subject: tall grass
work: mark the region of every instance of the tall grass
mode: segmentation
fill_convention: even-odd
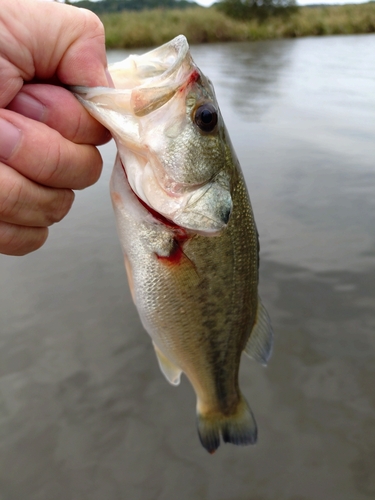
[[[286,20],[281,31],[283,37],[313,36],[324,35],[371,33],[375,32],[375,2],[371,2],[366,4],[333,6],[329,7],[309,8],[302,8],[297,15],[293,16],[288,20]]]
[[[342,34],[367,33],[375,32],[375,1],[365,4],[310,8],[306,7],[300,8],[297,12],[286,18],[280,17],[272,17],[263,22],[255,19],[245,21],[235,20],[228,17],[214,8],[195,8],[183,10],[166,10],[160,9],[138,12],[125,11],[117,14],[105,14],[101,16],[106,32],[107,48],[130,48],[159,45],[182,33],[186,35],[191,44],[210,42],[255,40],[288,37]]]
[[[129,48],[143,46],[159,45],[180,34],[185,34],[191,43],[198,43],[234,40],[247,40],[247,25],[236,21],[213,9],[195,8],[182,10],[168,10],[160,9],[137,12],[126,11],[119,14],[109,14],[101,16],[106,32],[106,40],[108,48]]]

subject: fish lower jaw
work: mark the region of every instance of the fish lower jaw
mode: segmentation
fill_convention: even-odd
[[[218,228],[202,229],[198,228],[194,225],[189,223],[179,224],[168,218],[153,208],[136,193],[129,182],[127,173],[123,163],[121,160],[121,165],[124,173],[125,179],[131,192],[140,204],[156,222],[160,223],[177,232],[178,236],[186,237],[188,235],[198,235],[206,237],[216,237],[221,235],[227,224],[225,223],[218,224]],[[184,218],[185,214],[181,214],[180,218]],[[178,220],[179,214],[174,218]]]
[[[121,160],[121,166],[123,170],[125,179],[127,183],[130,190],[139,203],[152,217],[155,221],[164,225],[170,228],[175,229],[184,233],[185,235],[185,229],[163,215],[158,212],[147,204],[144,200],[140,198],[134,190],[129,182],[127,173],[124,165]]]

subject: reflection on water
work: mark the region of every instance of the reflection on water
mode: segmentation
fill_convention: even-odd
[[[200,65],[215,83],[215,88],[219,87],[229,94],[227,100],[234,118],[238,115],[234,111],[240,114],[242,120],[246,122],[259,121],[264,113],[275,101],[279,95],[278,78],[287,71],[292,59],[295,45],[288,40],[281,40],[276,43],[269,41],[251,44],[247,43],[225,44],[217,46],[209,53],[205,50],[205,46],[198,47],[193,51]],[[226,101],[219,99],[220,104]]]
[[[128,292],[120,248],[117,240],[107,187],[115,152],[112,144],[102,147],[105,163],[104,175],[97,185],[79,194],[70,216],[54,228],[45,248],[25,258],[0,257],[1,288],[0,373],[0,499],[11,500],[133,500],[176,499],[229,500],[362,500],[375,498],[375,393],[373,389],[375,341],[375,247],[374,228],[375,140],[375,35],[193,47],[194,58],[215,84],[218,99],[247,180],[261,238],[261,293],[272,317],[277,339],[273,359],[266,370],[244,359],[241,369],[241,386],[257,417],[260,433],[258,446],[243,448],[223,445],[212,458],[201,447],[196,436],[193,391],[185,379],[178,389],[169,386],[160,374],[150,341],[141,326]],[[126,57],[124,52],[110,53],[112,60]]]

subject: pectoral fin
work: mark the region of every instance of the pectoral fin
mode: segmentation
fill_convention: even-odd
[[[130,290],[134,304],[136,304],[134,286],[134,282],[132,270],[130,262],[126,254],[124,254],[124,262]]]
[[[267,363],[272,353],[273,339],[273,332],[269,316],[259,297],[258,299],[258,307],[256,320],[248,341],[245,347],[244,351],[247,356],[265,366]]]
[[[160,368],[162,372],[168,381],[173,385],[179,385],[181,376],[182,370],[168,359],[160,350],[155,343],[153,343]]]

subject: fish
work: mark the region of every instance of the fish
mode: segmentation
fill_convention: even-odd
[[[185,36],[180,35],[167,43],[142,55],[133,55],[108,67],[115,87],[73,87],[72,91],[92,116],[109,129],[116,143],[117,155],[110,183],[111,196],[130,289],[142,323],[151,338],[161,371],[172,385],[179,385],[182,372],[186,375],[196,394],[197,429],[201,444],[212,455],[222,442],[243,446],[257,442],[257,426],[251,409],[240,389],[238,377],[242,352],[263,365],[267,364],[272,351],[273,333],[268,314],[258,295],[259,253],[259,238],[245,181],[221,114],[212,83],[194,62]]]

